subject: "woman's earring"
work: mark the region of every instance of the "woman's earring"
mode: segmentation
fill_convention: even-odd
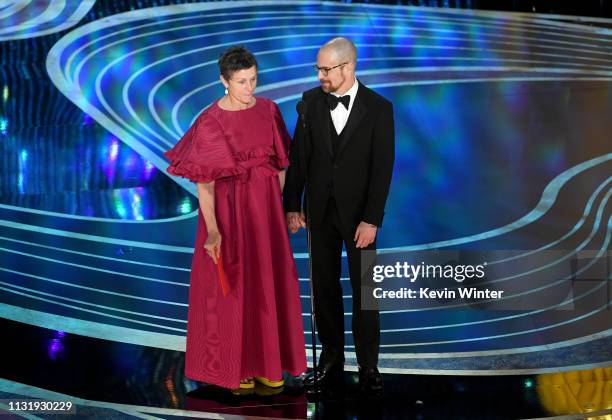
[[[229,94],[228,93],[228,89],[226,87],[225,91],[225,95]]]

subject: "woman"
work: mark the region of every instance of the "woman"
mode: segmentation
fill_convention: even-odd
[[[304,337],[297,274],[289,242],[281,198],[288,158],[290,138],[276,103],[264,98],[253,96],[257,81],[257,63],[254,56],[243,47],[231,47],[219,59],[220,77],[227,94],[204,110],[174,148],[165,154],[172,161],[167,172],[196,181],[199,201],[199,216],[190,282],[185,373],[187,377],[227,388],[254,388],[255,381],[271,386],[282,386],[282,370],[298,375],[306,369]]]

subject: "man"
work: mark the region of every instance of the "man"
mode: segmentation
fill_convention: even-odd
[[[305,207],[311,235],[312,271],[316,325],[322,348],[317,373],[322,388],[342,376],[344,361],[344,313],[340,281],[342,244],[346,248],[352,292],[352,328],[359,368],[360,388],[363,392],[376,394],[382,392],[382,378],[377,369],[380,335],[379,311],[361,309],[361,250],[375,250],[377,229],[381,226],[392,174],[394,158],[394,132],[393,111],[391,103],[362,84],[355,77],[357,54],[354,44],[346,38],[335,38],[323,45],[318,52],[316,69],[320,86],[304,93],[302,99],[306,104],[306,115],[298,121],[293,142],[284,193],[284,206],[290,231],[294,233],[306,224],[301,198],[306,184]],[[313,384],[313,373],[303,381],[307,387]]]

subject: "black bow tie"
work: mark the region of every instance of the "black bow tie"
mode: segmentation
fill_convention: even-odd
[[[347,95],[339,97],[336,96],[331,94],[328,94],[326,98],[327,103],[330,109],[330,110],[334,110],[338,105],[340,103],[342,103],[347,110],[349,109],[350,99],[350,95]]]

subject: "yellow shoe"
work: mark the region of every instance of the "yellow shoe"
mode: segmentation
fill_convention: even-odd
[[[255,376],[254,379],[258,382],[268,387],[275,388],[284,386],[284,380],[274,381],[272,381],[264,377]]]
[[[241,382],[239,385],[239,389],[253,389],[255,386],[255,380],[254,382],[253,378],[244,378],[249,382]]]
[[[259,386],[254,389],[254,393],[259,396],[266,397],[276,395],[283,393],[284,390],[284,386],[277,387]]]
[[[230,390],[233,395],[240,396],[246,396],[253,395],[255,392],[255,388],[248,389],[236,388],[237,389],[232,389]]]

